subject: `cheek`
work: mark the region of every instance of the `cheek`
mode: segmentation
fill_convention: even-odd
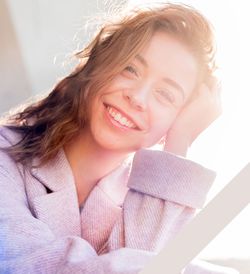
[[[151,124],[149,132],[148,132],[145,137],[146,146],[150,146],[154,145],[158,142],[159,142],[162,137],[166,135],[168,131],[174,122],[175,119],[177,115],[177,112],[173,111],[174,112],[170,111],[166,112],[168,113],[164,112],[159,115],[152,117],[153,118],[150,123]]]
[[[162,124],[156,125],[153,127],[150,135],[151,143],[155,144],[156,143],[164,136],[166,135],[168,130],[170,127],[170,123],[166,123],[168,124]]]

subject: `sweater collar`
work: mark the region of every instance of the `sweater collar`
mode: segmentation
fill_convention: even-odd
[[[31,168],[31,173],[49,189],[53,192],[59,191],[67,187],[74,185],[74,177],[71,169],[63,149],[60,149],[56,157],[40,167],[36,167],[37,163],[38,165],[38,160],[39,159],[35,158],[32,163],[34,167]]]

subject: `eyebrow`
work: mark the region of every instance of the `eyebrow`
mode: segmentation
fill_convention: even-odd
[[[173,87],[182,94],[184,100],[186,98],[185,93],[183,87],[177,83],[177,82],[167,77],[164,77],[163,80],[165,82]],[[144,67],[148,67],[148,63],[147,62],[141,55],[137,54],[135,57]]]

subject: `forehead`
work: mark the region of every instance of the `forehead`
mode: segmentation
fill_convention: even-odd
[[[135,60],[141,64],[147,71],[149,73],[154,76],[163,80],[168,79],[176,83],[182,87],[187,96],[194,88],[196,84],[198,76],[198,66],[195,58],[190,51],[187,46],[178,40],[174,37],[165,33],[160,32],[153,34],[153,36],[142,50],[136,55]]]

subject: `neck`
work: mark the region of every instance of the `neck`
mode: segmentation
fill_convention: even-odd
[[[83,202],[100,179],[109,173],[117,167],[125,160],[128,155],[123,153],[119,153],[101,148],[98,144],[94,144],[91,138],[84,134],[79,134],[79,136],[75,137],[71,142],[64,147],[65,152],[73,173],[75,181],[78,196],[79,204]]]

